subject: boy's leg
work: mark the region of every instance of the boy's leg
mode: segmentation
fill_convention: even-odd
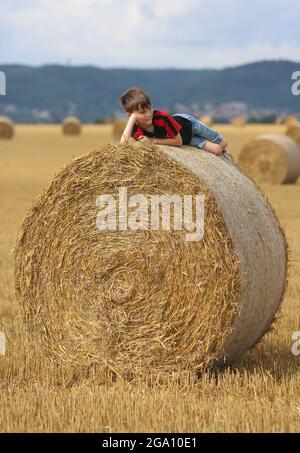
[[[216,155],[220,155],[223,151],[223,150],[220,144],[210,142],[205,138],[198,136],[194,135],[196,136],[193,136],[189,144],[191,146],[198,147],[196,148],[202,149],[208,152],[210,152]]]
[[[194,137],[200,137],[207,140],[204,141],[210,142],[221,146],[222,150],[226,149],[228,143],[225,138],[216,131],[210,128],[201,122],[191,115],[187,114],[177,114],[184,117],[190,120],[192,124],[192,132],[193,134],[192,141]],[[208,150],[215,153],[219,154],[218,149],[220,149],[216,146],[212,147],[208,144],[209,149]],[[196,140],[199,148],[199,143],[201,142],[202,144],[201,148],[204,149],[203,146],[204,142]],[[194,144],[190,146],[195,146]]]
[[[196,119],[195,120],[193,130],[193,135],[198,136],[198,135],[202,137],[207,139],[207,141],[203,148],[207,151],[219,155],[225,150],[228,145],[227,140],[216,131],[211,128],[207,126],[203,123]]]
[[[209,142],[214,143],[220,144],[226,141],[225,140],[217,131],[216,131],[195,118],[194,117],[193,134],[193,135],[200,136],[206,138]]]

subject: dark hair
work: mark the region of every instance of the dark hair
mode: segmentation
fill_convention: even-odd
[[[148,94],[142,90],[136,87],[132,87],[123,93],[120,97],[120,101],[122,106],[125,111],[131,113],[140,109],[151,108],[151,100]]]

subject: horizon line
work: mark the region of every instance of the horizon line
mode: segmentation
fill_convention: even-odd
[[[246,63],[239,64],[226,66],[218,68],[208,67],[198,68],[194,67],[176,67],[172,66],[168,67],[139,67],[131,66],[133,67],[119,66],[98,66],[95,64],[79,64],[67,63],[48,62],[39,64],[21,63],[0,63],[0,67],[11,66],[22,66],[34,68],[36,69],[49,66],[57,66],[69,68],[79,68],[88,67],[103,70],[126,70],[147,71],[145,70],[154,71],[167,71],[171,70],[186,71],[221,71],[227,69],[233,69],[239,67],[262,63],[278,63],[282,62],[296,64],[300,65],[300,61],[298,62],[293,60],[287,59],[280,58],[276,59],[266,59],[250,61]]]

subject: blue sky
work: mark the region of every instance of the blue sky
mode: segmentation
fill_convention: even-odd
[[[37,65],[48,63],[53,63],[78,65],[87,64],[103,67],[155,68],[218,68],[266,59],[289,59],[300,63],[300,0],[294,0],[196,0],[4,0],[0,0],[0,64],[9,63],[19,63]]]

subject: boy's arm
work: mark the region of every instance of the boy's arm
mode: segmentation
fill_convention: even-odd
[[[173,138],[153,138],[153,143],[155,144],[159,144],[173,146],[182,146],[183,142],[182,143],[182,138],[180,133],[179,133]]]
[[[177,146],[179,147],[183,145],[182,138],[181,133],[180,135],[181,125],[166,111],[158,111],[159,114],[167,134],[170,137],[162,138],[154,138],[152,143],[158,144],[162,144],[172,146]]]
[[[132,131],[135,124],[136,118],[135,114],[131,114],[124,130],[120,140],[120,143],[123,143],[131,138]]]

